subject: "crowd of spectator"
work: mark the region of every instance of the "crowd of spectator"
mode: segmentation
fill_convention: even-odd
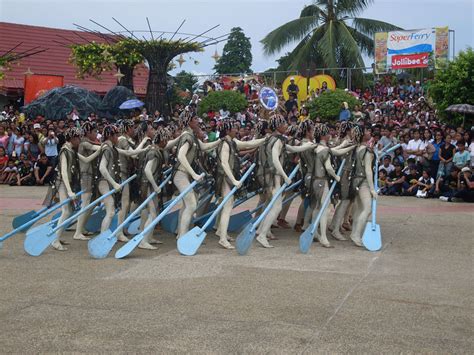
[[[372,133],[372,145],[382,149],[401,143],[401,147],[381,158],[378,175],[380,194],[396,196],[415,196],[421,198],[435,197],[445,201],[474,201],[474,180],[472,172],[474,165],[474,130],[448,124],[440,120],[429,99],[429,81],[398,81],[394,84],[393,78],[387,77],[375,83],[374,88],[356,89],[350,93],[359,99],[360,104],[350,109],[346,102],[342,104],[339,119],[329,125],[333,140],[337,142],[337,132],[341,121],[349,120],[362,125]],[[0,118],[0,183],[14,185],[47,185],[53,177],[59,151],[65,140],[63,132],[68,127],[78,125],[80,121],[76,110],[62,120],[53,121],[42,117],[26,118],[12,106],[5,106]],[[233,118],[241,123],[240,139],[252,139],[257,121],[268,115],[258,103],[258,92],[262,84],[258,79],[243,80],[226,84],[219,81],[205,81],[199,93],[194,94],[187,105],[175,104],[169,117],[164,117],[158,110],[152,114],[143,109],[130,114],[135,121],[147,121],[153,124],[168,123],[187,113],[195,114],[202,97],[215,90],[232,90],[241,92],[247,98],[248,106],[240,112],[231,114],[225,105],[218,111],[207,112],[202,118],[203,139],[210,141],[218,139],[216,128],[222,120]],[[284,101],[281,88],[276,90],[281,102],[281,111],[285,113],[291,128],[308,119],[321,123],[321,117],[311,117],[306,104],[328,90],[327,86],[310,93],[306,102],[297,101],[298,88],[293,81],[287,89],[290,98]],[[106,121],[91,113],[87,119],[95,121],[100,132]]]

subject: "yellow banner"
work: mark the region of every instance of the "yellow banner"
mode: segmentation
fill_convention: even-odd
[[[448,59],[449,49],[449,27],[437,27],[435,30],[436,35],[435,52],[435,65],[436,69],[438,69],[447,63]]]
[[[387,72],[387,48],[388,32],[380,32],[375,34],[375,40],[374,38],[375,46],[375,70],[376,74],[381,74]]]

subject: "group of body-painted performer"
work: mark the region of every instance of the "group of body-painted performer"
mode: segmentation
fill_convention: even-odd
[[[298,188],[302,197],[298,212],[295,231],[304,231],[316,217],[329,193],[331,181],[338,181],[337,198],[331,199],[336,208],[332,221],[328,226],[328,208],[322,213],[316,238],[323,247],[332,247],[327,237],[327,229],[336,240],[348,240],[343,234],[343,223],[350,233],[350,239],[356,246],[362,246],[362,236],[365,224],[371,212],[371,200],[376,197],[373,172],[374,155],[368,144],[371,135],[360,126],[347,122],[341,123],[338,141],[330,140],[329,129],[325,124],[316,124],[308,120],[290,128],[282,115],[274,113],[266,120],[260,120],[251,139],[239,140],[239,124],[231,120],[222,121],[218,128],[219,140],[209,143],[204,142],[199,117],[185,114],[178,121],[168,125],[157,125],[141,122],[137,125],[126,119],[118,125],[107,125],[101,133],[102,143],[97,140],[98,132],[93,122],[86,122],[80,127],[67,130],[66,141],[60,152],[56,178],[51,195],[62,201],[71,200],[62,206],[59,224],[72,215],[74,207],[87,206],[92,201],[113,191],[102,201],[105,212],[100,227],[101,233],[109,229],[115,214],[120,226],[130,212],[151,194],[156,195],[140,213],[140,230],[144,229],[153,222],[166,202],[172,200],[174,194],[183,193],[193,181],[198,181],[197,186],[183,197],[176,234],[178,240],[192,228],[193,218],[205,214],[210,203],[201,203],[204,196],[213,193],[219,203],[235,187],[247,193],[252,191],[259,194],[259,206],[264,206],[276,198],[269,211],[258,227],[256,240],[262,247],[271,248],[270,240],[276,239],[271,230],[274,224],[285,227],[285,218],[289,204],[282,203],[294,190],[275,196],[283,184],[290,185],[289,171],[299,165],[302,183]],[[234,249],[228,228],[235,200],[233,196],[226,201],[214,225],[219,245],[226,249]],[[78,216],[74,239],[89,240],[91,236],[86,230],[85,226],[92,213],[92,209]],[[155,239],[150,230],[137,247],[144,249],[157,249],[153,244],[162,243]],[[60,229],[52,245],[55,250],[67,250],[61,238],[64,229]],[[243,184],[239,179],[251,163],[256,165],[252,176]],[[130,236],[123,227],[117,234],[117,241],[128,242]],[[160,188],[167,168],[171,168],[169,183]],[[341,160],[346,160],[341,175],[335,174]],[[352,226],[347,228],[347,217],[352,215]],[[124,180],[136,176],[129,184],[121,185]]]

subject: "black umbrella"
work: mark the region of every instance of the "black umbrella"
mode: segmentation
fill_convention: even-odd
[[[464,115],[463,121],[463,125],[464,127],[465,120],[465,116],[468,115],[474,115],[474,105],[464,104],[454,104],[456,105],[452,105],[447,108],[446,111],[451,112],[459,113]]]

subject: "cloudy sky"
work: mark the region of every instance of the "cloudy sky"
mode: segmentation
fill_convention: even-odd
[[[116,18],[128,28],[135,30],[147,30],[146,17],[149,17],[153,30],[175,31],[183,19],[187,19],[180,31],[198,34],[215,25],[220,24],[218,28],[209,33],[215,37],[228,33],[232,27],[240,26],[251,40],[253,59],[252,70],[261,71],[275,66],[275,60],[279,55],[268,57],[264,55],[260,41],[267,33],[284,23],[298,17],[302,8],[312,0],[290,0],[176,0],[170,1],[154,0],[104,0],[100,1],[82,0],[57,0],[53,1],[43,0],[0,0],[0,21],[51,27],[69,29],[76,29],[73,22],[90,28],[100,29],[88,20],[92,19],[117,32],[122,29],[111,18]],[[448,26],[456,31],[456,52],[474,44],[474,0],[450,0],[446,1],[436,0],[377,0],[360,16],[389,22],[406,29],[425,28],[440,26]],[[222,54],[223,43],[209,47],[204,53],[195,54],[183,64],[182,69],[199,73],[212,73],[214,61],[211,57],[215,50]],[[196,66],[194,60],[200,62]],[[367,65],[372,64],[369,59]]]

